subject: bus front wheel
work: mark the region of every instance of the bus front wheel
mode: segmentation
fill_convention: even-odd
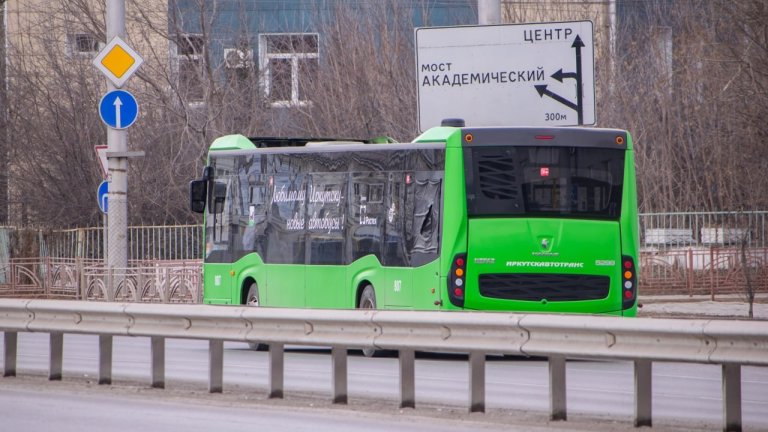
[[[369,284],[363,290],[359,300],[358,309],[376,309],[376,299],[375,292],[373,286]],[[365,357],[377,357],[382,354],[382,350],[377,350],[373,348],[363,348],[362,352]]]
[[[258,286],[254,281],[249,287],[245,301],[245,305],[252,307],[258,307],[260,304]],[[249,346],[252,350],[259,351],[268,351],[268,345],[266,344],[255,342],[248,342]]]

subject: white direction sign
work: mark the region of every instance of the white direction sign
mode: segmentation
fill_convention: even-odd
[[[440,124],[444,118],[463,118],[468,126],[562,126],[595,124],[595,103],[593,28],[592,21],[482,26],[416,28],[419,125],[422,131]]]

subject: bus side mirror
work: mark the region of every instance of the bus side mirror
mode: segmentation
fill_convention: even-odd
[[[190,182],[189,188],[190,200],[190,208],[192,212],[199,213],[204,213],[206,205],[207,189],[207,180],[195,180]]]

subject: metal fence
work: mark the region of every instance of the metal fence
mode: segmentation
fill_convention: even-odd
[[[768,211],[754,211],[750,212],[672,213],[649,213],[640,215],[641,257],[641,279],[643,294],[669,294],[708,295],[714,299],[717,295],[745,293],[749,282],[754,292],[768,292]]]
[[[0,297],[17,298],[75,299],[109,301],[136,302],[185,303],[199,303],[202,299],[201,262],[197,260],[181,261],[177,260],[171,261],[131,262],[130,268],[108,270],[101,261],[94,260],[46,257],[42,258],[13,259],[6,263],[0,263]]]
[[[643,295],[664,294],[706,295],[743,294],[749,280],[755,292],[768,293],[768,211],[747,212],[675,213],[649,213],[640,215],[640,278]],[[0,296],[15,292],[32,295],[35,291],[44,296],[56,298],[72,292],[79,298],[92,297],[81,289],[59,289],[65,276],[84,283],[80,276],[88,271],[105,273],[98,267],[103,255],[104,228],[99,227],[62,230],[25,230],[0,227]],[[202,225],[182,225],[178,226],[136,226],[128,228],[128,244],[131,267],[152,269],[156,267],[183,268],[185,273],[198,271],[203,247]],[[130,295],[118,289],[117,298],[136,297],[134,289]],[[129,274],[139,283],[137,274],[143,271],[126,269],[124,273]],[[146,294],[139,294],[138,299],[146,298]]]
[[[133,226],[128,228],[128,260],[147,261],[195,260],[200,259],[202,247],[202,225],[179,225],[177,226]],[[73,258],[102,259],[104,244],[104,227],[99,227],[51,231],[41,231],[40,240],[40,256],[59,258]]]
[[[668,213],[646,213],[640,215],[640,228],[641,242],[645,250],[657,250],[677,249],[683,247],[738,247],[744,242],[748,247],[761,248],[768,247],[768,211],[750,211],[748,212],[690,212]]]

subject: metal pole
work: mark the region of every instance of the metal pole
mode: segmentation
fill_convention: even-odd
[[[486,356],[484,352],[478,352],[474,351],[469,354],[469,412],[485,412],[485,366]]]
[[[483,25],[493,25],[501,23],[501,9],[500,0],[478,0],[478,24]]]
[[[550,401],[550,420],[555,421],[562,421],[567,420],[566,401],[566,360],[564,356],[549,356]]]
[[[273,399],[273,398],[282,399],[284,396],[284,344],[272,343],[269,346],[269,387],[268,398]]]
[[[400,379],[400,408],[415,408],[415,352],[411,349],[401,349],[399,353]]]
[[[127,268],[127,157],[123,156],[115,157],[108,157],[108,176],[110,180],[108,196],[109,209],[107,251],[107,264],[109,269]],[[107,43],[117,36],[123,38],[125,34],[125,0],[106,0],[106,31]],[[127,131],[108,128],[107,133],[108,152],[116,152],[123,153],[127,152]],[[107,79],[108,91],[116,90],[115,86]]]
[[[165,337],[153,336],[151,339],[151,350],[152,388],[161,388],[161,389],[165,387]]]
[[[209,340],[209,393],[222,393],[223,389],[223,340],[213,340]]]

